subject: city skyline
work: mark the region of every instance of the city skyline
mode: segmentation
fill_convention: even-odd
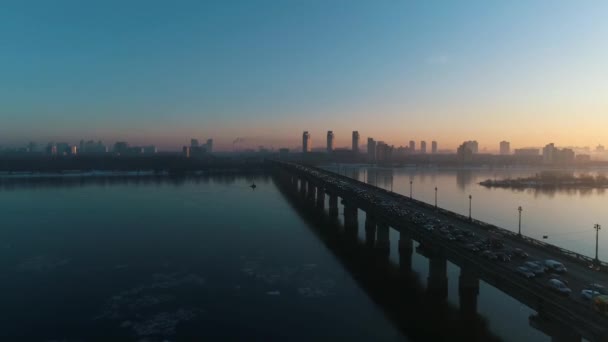
[[[304,128],[318,138],[330,126],[336,134],[335,146],[349,146],[350,132],[359,128],[363,141],[368,135],[396,145],[412,140],[437,139],[444,148],[455,149],[461,142],[475,137],[482,147],[494,148],[496,136],[512,142],[514,148],[545,145],[550,140],[561,146],[595,146],[603,140],[606,123],[608,51],[604,42],[608,27],[604,19],[608,4],[599,2],[540,1],[532,3],[489,3],[471,0],[464,3],[400,2],[371,3],[365,2],[330,3],[315,0],[297,5],[283,2],[214,4],[185,1],[179,6],[146,3],[143,13],[141,6],[114,1],[87,5],[61,1],[33,6],[17,3],[6,5],[0,17],[5,52],[0,57],[0,72],[3,76],[3,90],[0,94],[0,145],[12,146],[34,141],[77,141],[84,137],[107,141],[129,140],[137,144],[155,143],[161,150],[179,150],[187,136],[215,136],[218,150],[229,150],[237,137],[254,145],[297,147],[297,137]]]

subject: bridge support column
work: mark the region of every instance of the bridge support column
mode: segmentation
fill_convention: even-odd
[[[365,227],[366,237],[366,245],[369,247],[373,247],[375,244],[375,240],[377,227],[377,223],[375,219],[370,213],[366,213]]]
[[[346,233],[350,236],[354,235],[356,239],[357,234],[358,222],[358,208],[351,203],[344,201],[344,220]]]
[[[465,318],[475,318],[477,313],[477,300],[479,292],[479,279],[476,274],[473,273],[469,267],[462,267],[460,272],[459,281],[459,298],[461,315]]]
[[[377,223],[377,235],[376,248],[384,255],[388,256],[390,253],[390,244],[389,229],[390,229],[388,225],[384,223]]]
[[[337,218],[339,214],[338,205],[338,196],[334,194],[330,194],[329,197],[329,201],[328,205],[329,209],[329,213],[330,217],[335,218]]]
[[[325,204],[325,196],[324,189],[321,187],[317,186],[316,189],[316,204],[318,208],[323,209]]]
[[[413,241],[407,234],[400,230],[399,249],[399,263],[401,271],[405,273],[410,273],[412,269],[413,242]]]
[[[314,201],[315,197],[315,186],[312,182],[308,181],[307,184],[308,182],[307,194],[307,198],[312,201]]]
[[[299,188],[301,196],[304,197],[305,197],[306,193],[306,189],[307,183],[305,179],[301,178],[300,177],[299,183],[300,181],[300,188]]]
[[[439,300],[446,300],[448,293],[447,262],[446,257],[439,253],[431,252],[429,259],[429,273],[427,287],[427,291],[430,295]]]

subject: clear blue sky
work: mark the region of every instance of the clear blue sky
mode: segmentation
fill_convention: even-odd
[[[336,131],[338,145],[347,145],[351,130],[358,129],[364,138],[370,135],[400,146],[411,139],[437,139],[442,147],[452,147],[462,140],[476,138],[492,149],[503,139],[511,140],[514,147],[552,142],[566,144],[592,145],[601,141],[608,122],[608,2],[604,1],[313,1],[65,1],[23,1],[3,2],[0,23],[0,145],[23,144],[30,141],[101,139],[109,143],[121,138],[137,143],[155,143],[166,149],[178,148],[192,137],[214,137],[220,146],[228,148],[235,137],[244,137],[251,145],[297,146],[302,130],[312,131],[314,144],[320,144],[327,129]]]

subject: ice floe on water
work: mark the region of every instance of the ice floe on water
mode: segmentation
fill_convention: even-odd
[[[241,257],[244,263],[241,269],[242,273],[258,282],[260,282],[271,288],[265,294],[276,296],[282,294],[277,288],[291,290],[298,295],[307,298],[325,297],[333,294],[337,283],[332,278],[320,276],[316,264],[311,263],[293,266],[274,266],[267,262],[262,257],[250,258]]]
[[[70,259],[42,255],[30,258],[23,261],[17,265],[17,271],[21,272],[44,273],[48,273],[56,269],[69,263]]]
[[[205,286],[205,279],[199,275],[191,274],[172,273],[168,274],[157,273],[153,275],[151,280],[138,286],[123,291],[113,296],[106,301],[101,313],[94,319],[112,320],[117,321],[120,327],[131,330],[133,334],[140,337],[159,336],[165,337],[175,335],[177,326],[181,322],[191,320],[204,313],[204,310],[197,308],[182,308],[183,301],[179,301],[179,295],[191,289]]]

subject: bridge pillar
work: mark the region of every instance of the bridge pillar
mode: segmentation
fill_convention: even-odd
[[[413,241],[407,234],[400,230],[399,249],[399,255],[400,259],[399,263],[401,271],[407,273],[411,272],[412,268],[413,243]]]
[[[440,253],[432,252],[429,256],[429,271],[427,287],[427,292],[434,298],[441,300],[447,300],[448,290],[447,265],[447,259]]]
[[[344,222],[346,233],[350,236],[354,235],[355,237],[357,236],[358,220],[358,208],[351,203],[344,201]]]
[[[375,244],[375,240],[377,227],[377,223],[375,219],[370,213],[366,213],[365,227],[366,237],[366,245],[369,247],[373,247]]]
[[[329,213],[330,217],[335,218],[337,218],[339,214],[338,205],[338,196],[330,193],[329,197],[329,201],[328,205],[329,209]]]
[[[317,186],[316,189],[316,204],[318,208],[323,209],[325,204],[325,196],[324,189],[321,187]]]
[[[388,256],[390,253],[390,247],[389,226],[386,224],[381,222],[377,224],[377,235],[376,248],[384,255]]]
[[[477,300],[479,292],[479,279],[476,274],[473,273],[469,267],[462,267],[460,272],[459,281],[459,293],[460,311],[462,316],[467,319],[476,317],[477,311]]]
[[[314,201],[315,197],[315,185],[310,181],[308,181],[307,197],[309,200]]]
[[[305,179],[301,178],[300,179],[300,195],[303,197],[305,197],[306,193],[306,189],[307,183]]]

